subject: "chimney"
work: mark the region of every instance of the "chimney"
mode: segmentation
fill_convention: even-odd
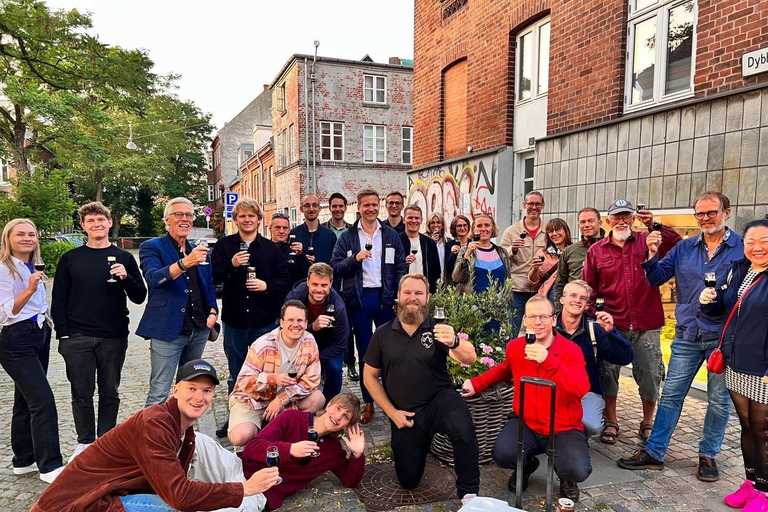
[[[398,57],[390,57],[389,60],[389,64],[400,65],[402,64],[401,59]]]
[[[270,87],[270,85],[268,84],[263,84],[263,89],[264,91],[268,91]]]

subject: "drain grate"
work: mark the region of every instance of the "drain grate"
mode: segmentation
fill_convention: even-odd
[[[415,505],[457,499],[456,493],[455,478],[451,470],[433,461],[428,458],[422,479],[418,487],[409,491],[401,487],[397,479],[393,463],[374,464],[366,467],[365,476],[355,491],[368,511],[383,511],[407,505]]]

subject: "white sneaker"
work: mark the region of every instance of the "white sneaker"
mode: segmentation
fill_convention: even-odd
[[[51,484],[59,475],[63,471],[64,465],[52,471],[44,473],[40,473],[39,476],[42,481]]]
[[[87,448],[90,446],[90,443],[87,444],[79,443],[72,454],[68,460],[68,463],[72,463],[73,460],[81,453]]]
[[[13,473],[16,475],[23,475],[39,471],[36,462],[34,462],[28,466],[18,467],[13,467]]]

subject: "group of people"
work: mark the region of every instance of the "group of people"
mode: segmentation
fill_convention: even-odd
[[[479,492],[478,445],[471,416],[447,372],[447,358],[469,365],[477,358],[472,341],[428,316],[428,300],[440,281],[465,293],[480,293],[495,282],[513,281],[509,318],[513,330],[503,363],[461,385],[464,397],[479,393],[496,382],[539,376],[556,382],[555,461],[562,496],[578,501],[579,486],[591,473],[587,438],[599,433],[599,441],[614,445],[621,432],[616,410],[620,367],[631,363],[643,408],[637,432],[643,447],[617,463],[624,469],[661,469],[692,380],[701,365],[718,346],[725,358],[725,373],[708,373],[708,403],[699,450],[698,479],[711,482],[719,478],[717,463],[732,400],[740,420],[746,481],[725,503],[754,511],[768,507],[768,418],[767,285],[761,280],[768,266],[768,220],[749,222],[743,236],[725,226],[731,212],[729,198],[714,190],[697,197],[692,208],[701,233],[684,240],[643,206],[618,198],[608,207],[605,233],[599,211],[588,206],[577,213],[580,240],[573,241],[568,224],[558,217],[543,222],[544,196],[536,190],[525,195],[523,219],[500,232],[492,215],[456,216],[448,227],[439,212],[425,218],[419,205],[406,205],[402,194],[361,190],[357,196],[358,220],[346,223],[347,199],[337,192],[329,198],[330,221],[319,224],[320,199],[312,194],[302,198],[303,223],[291,229],[287,216],[272,215],[269,240],[257,232],[263,216],[258,202],[243,198],[233,208],[237,233],[219,239],[211,251],[188,240],[194,218],[193,204],[183,197],[170,200],[163,211],[168,234],[141,244],[140,271],[130,254],[109,244],[110,213],[100,202],[83,206],[78,213],[89,242],[63,256],[55,275],[50,317],[36,261],[40,255],[34,223],[20,218],[5,225],[0,252],[0,362],[16,384],[12,432],[15,474],[39,471],[42,479],[51,483],[63,469],[56,428],[56,406],[45,376],[53,323],[70,382],[78,445],[61,479],[40,498],[38,511],[64,510],[55,504],[91,472],[102,472],[105,480],[79,502],[121,502],[126,509],[157,498],[171,509],[277,508],[285,497],[329,469],[347,485],[358,485],[364,469],[362,425],[373,420],[375,402],[390,421],[396,473],[403,487],[416,488],[422,477],[431,438],[440,431],[454,444],[457,496],[469,500]],[[516,393],[509,420],[494,443],[493,458],[499,466],[513,470],[507,487],[515,493],[520,469],[524,490],[550,440],[549,394],[532,391],[521,404]],[[128,334],[126,300],[141,303],[149,295],[137,334],[150,340],[151,370],[147,407],[117,427],[118,389]],[[229,421],[216,433],[245,448],[235,456],[190,428],[210,404],[217,372],[201,358],[208,339],[216,339],[219,315],[214,286],[222,284],[221,319],[228,367]],[[665,322],[659,287],[674,277],[677,291],[676,332],[663,390],[660,330]],[[341,391],[343,363],[351,380],[361,376],[361,399]],[[101,466],[127,457],[132,468],[113,479]],[[524,466],[516,468],[517,434],[523,428]],[[278,471],[266,468],[272,446],[282,456]],[[347,455],[334,433],[347,429]],[[98,422],[92,404],[96,385],[99,392]],[[379,220],[381,199],[386,199],[387,219]],[[142,438],[167,440],[147,447]],[[183,493],[168,482],[183,479]],[[131,438],[129,454],[117,447]],[[156,494],[133,503],[133,495]],[[632,230],[636,220],[648,230]],[[135,427],[148,422],[159,430]]]

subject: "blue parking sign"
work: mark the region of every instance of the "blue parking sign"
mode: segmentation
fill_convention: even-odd
[[[227,192],[224,199],[225,209],[225,214],[226,218],[231,219],[232,217],[232,212],[234,205],[238,200],[240,194],[233,192]]]

